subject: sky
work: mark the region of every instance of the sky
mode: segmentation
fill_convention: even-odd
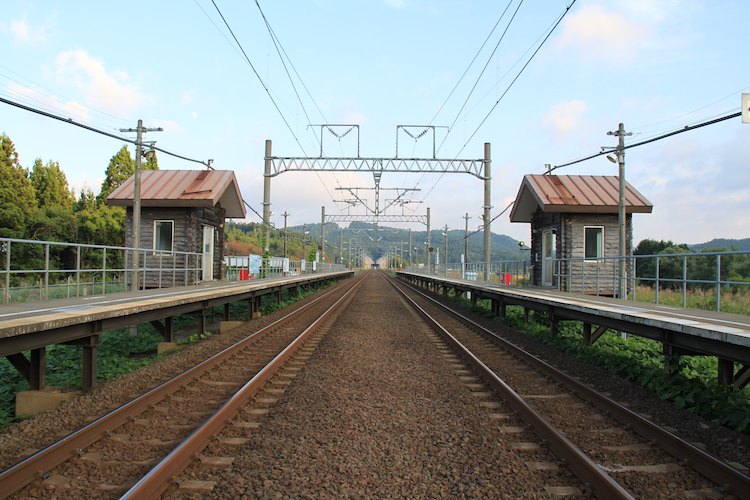
[[[320,124],[358,124],[361,157],[433,157],[432,130],[415,140],[397,125],[434,125],[436,158],[482,159],[485,143],[491,143],[493,232],[529,242],[530,226],[509,221],[509,211],[499,215],[515,198],[524,175],[582,158],[616,145],[617,139],[607,133],[623,122],[633,143],[739,111],[742,92],[750,92],[748,0],[577,0],[454,1],[450,0],[224,0],[100,2],[90,1],[4,0],[0,18],[0,96],[120,136],[142,119],[145,126],[165,129],[143,136],[161,148],[235,172],[244,198],[257,212],[262,212],[264,141],[271,140],[274,157],[319,156]],[[625,151],[626,179],[654,205],[653,213],[634,215],[634,242],[647,238],[688,243],[750,236],[750,126],[735,118]],[[30,169],[35,159],[58,161],[72,188],[99,191],[109,161],[123,142],[0,103],[0,129],[14,141],[22,165]],[[381,207],[394,197],[391,188],[414,188],[387,214],[424,215],[429,206],[432,228],[463,229],[467,212],[471,231],[481,225],[483,182],[467,173],[384,173],[381,182]],[[344,188],[359,187],[358,194],[373,208],[373,177],[369,173],[285,172],[271,179],[272,223],[292,226],[321,221],[321,206],[328,215],[365,215],[365,207],[344,202],[353,198]],[[358,136],[344,128],[323,131],[324,156],[356,156]],[[602,156],[554,171],[562,175],[617,175],[617,167]],[[161,169],[201,169],[202,165],[159,153]],[[425,230],[421,224],[386,223],[390,226]],[[541,42],[569,6],[559,25]],[[261,219],[249,210],[247,222]],[[417,138],[422,129],[408,129]]]

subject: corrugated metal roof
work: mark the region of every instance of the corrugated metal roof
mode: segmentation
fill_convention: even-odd
[[[142,170],[141,175],[141,205],[145,207],[213,207],[220,203],[228,218],[244,218],[246,214],[245,208],[234,172],[229,170]],[[110,205],[132,206],[134,197],[134,176],[131,176],[108,196],[107,200]]]
[[[577,175],[565,176],[529,174],[524,177],[510,215],[511,222],[529,222],[538,208],[545,212],[590,213],[617,213],[619,204],[619,176],[581,176]],[[627,213],[651,213],[653,206],[649,201],[626,181],[625,186],[625,204]]]

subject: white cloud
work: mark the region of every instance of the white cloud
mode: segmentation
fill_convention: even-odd
[[[89,109],[81,103],[74,101],[61,102],[48,95],[33,88],[12,82],[6,87],[7,93],[23,102],[30,102],[32,106],[39,107],[79,122],[87,122],[90,116]]]
[[[545,114],[542,120],[543,124],[551,128],[557,141],[562,140],[574,132],[578,131],[582,124],[584,116],[587,110],[587,104],[583,101],[578,99],[569,101],[557,103]]]
[[[108,72],[103,63],[89,54],[84,50],[78,49],[60,53],[55,61],[55,66],[58,80],[63,84],[70,84],[85,95],[86,100],[91,106],[108,112],[126,114],[144,102],[144,97],[130,81],[127,73],[120,71]]]
[[[163,128],[165,132],[179,133],[183,131],[183,127],[176,122],[169,120],[155,120],[156,126]]]
[[[189,104],[193,102],[195,97],[195,95],[193,91],[186,90],[181,92],[180,97],[180,104],[183,105]]]
[[[644,45],[651,36],[651,30],[645,21],[628,19],[623,14],[609,10],[597,5],[587,5],[572,14],[564,21],[563,30],[559,43],[561,48],[579,51],[587,59],[601,59],[621,63],[633,60],[637,54],[637,48]]]
[[[42,26],[30,25],[24,15],[24,17],[10,21],[10,23],[0,23],[0,31],[10,36],[16,44],[33,45],[41,44],[46,41],[47,37],[46,29]]]

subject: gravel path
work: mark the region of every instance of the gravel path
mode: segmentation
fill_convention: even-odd
[[[345,312],[333,326],[284,395],[261,422],[261,430],[248,436],[250,441],[211,495],[222,497],[457,497],[547,497],[547,473],[531,471],[527,463],[554,459],[543,450],[521,451],[511,449],[519,436],[506,432],[502,421],[491,418],[489,409],[481,407],[447,362],[443,361],[427,330],[407,308],[381,276],[371,275]],[[564,471],[552,474],[552,480],[574,485],[578,482]]]

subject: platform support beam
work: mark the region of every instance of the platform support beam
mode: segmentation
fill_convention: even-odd
[[[675,374],[679,372],[680,355],[676,353],[675,348],[667,343],[663,344],[664,366],[664,372],[670,375]],[[719,365],[721,368],[721,359]]]

